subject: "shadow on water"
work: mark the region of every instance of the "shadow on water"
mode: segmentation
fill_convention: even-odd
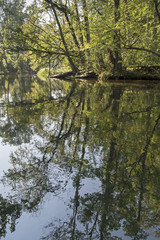
[[[9,88],[8,95],[12,101],[7,101],[5,90],[1,90],[1,97],[0,132],[3,144],[8,143],[17,146],[17,150],[10,154],[11,168],[6,171],[0,182],[11,187],[10,197],[0,197],[0,234],[5,238],[9,224],[11,231],[16,231],[16,221],[24,211],[29,212],[35,212],[42,208],[45,197],[49,193],[55,197],[61,195],[68,209],[65,214],[65,218],[53,218],[49,224],[44,227],[45,231],[41,239],[45,240],[54,239],[66,240],[85,239],[115,240],[126,239],[151,239],[151,228],[157,240],[160,235],[159,225],[160,221],[160,194],[159,190],[160,174],[160,148],[159,144],[160,128],[160,100],[159,85],[147,86],[127,86],[102,83],[89,84],[82,82],[65,82],[51,79],[53,81],[39,82],[31,81],[28,90],[23,91],[17,88],[15,97],[14,84]],[[65,195],[70,187],[73,195]],[[17,101],[19,93],[21,96],[19,102]]]

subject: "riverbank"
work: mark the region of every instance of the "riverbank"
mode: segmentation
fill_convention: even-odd
[[[90,79],[97,80],[107,81],[114,80],[151,80],[149,81],[156,80],[160,80],[160,66],[132,66],[128,68],[124,70],[123,70],[119,73],[112,73],[104,72],[98,75],[93,71],[92,71],[77,75],[73,75],[72,71],[54,75],[49,76],[52,78],[64,79],[64,80],[83,79],[87,79],[92,80]]]

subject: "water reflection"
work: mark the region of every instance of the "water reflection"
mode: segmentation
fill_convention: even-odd
[[[6,103],[1,109],[0,131],[4,142],[20,146],[10,156],[11,168],[7,170],[1,180],[3,184],[10,185],[12,189],[10,198],[4,199],[2,195],[0,200],[3,211],[1,211],[1,236],[5,236],[7,224],[11,225],[11,230],[15,231],[15,219],[19,218],[23,211],[32,212],[36,211],[43,206],[43,201],[48,192],[56,198],[60,193],[64,198],[64,202],[67,206],[65,219],[57,218],[50,219],[50,224],[46,223],[45,232],[41,239],[73,239],[98,239],[102,240],[109,239],[151,239],[150,232],[152,228],[158,240],[160,233],[160,210],[160,194],[159,190],[160,174],[160,149],[159,145],[160,127],[160,100],[159,87],[145,88],[115,86],[99,83],[93,84],[57,81],[53,80],[49,85],[50,89],[46,88],[47,84],[35,82],[30,85],[31,93],[26,91],[18,104]],[[69,188],[72,193],[67,195]]]

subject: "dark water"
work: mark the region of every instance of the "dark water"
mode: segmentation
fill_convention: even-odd
[[[0,231],[1,239],[14,240],[26,240],[30,239],[37,240],[52,240],[56,239],[63,240],[117,240],[142,239],[155,240],[160,238],[160,85],[137,84],[133,85],[97,83],[93,84],[86,83],[66,82],[55,80],[43,82],[41,81],[33,82],[33,78],[25,80],[20,78],[12,81],[1,79],[0,106]]]

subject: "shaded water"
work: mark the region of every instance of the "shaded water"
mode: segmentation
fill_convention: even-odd
[[[160,192],[159,187],[160,179],[160,84],[150,85],[142,84],[138,86],[104,84],[100,83],[90,84],[86,83],[66,82],[55,80],[43,82],[20,78],[13,82],[6,79],[1,80],[0,107],[0,219],[0,233],[1,239],[27,240],[31,239],[38,240],[42,239],[49,240],[58,239],[63,240],[90,239],[98,240],[159,239],[160,233]]]

